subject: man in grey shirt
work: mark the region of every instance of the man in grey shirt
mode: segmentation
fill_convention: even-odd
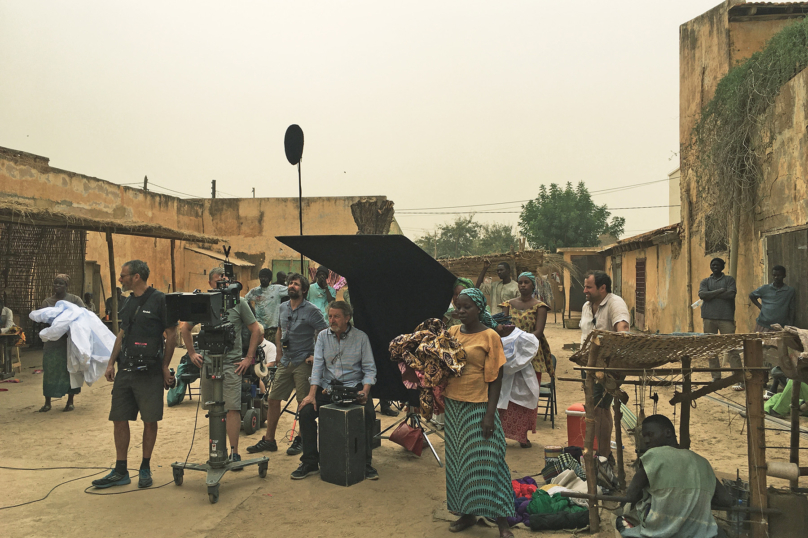
[[[753,304],[760,309],[760,314],[756,320],[755,332],[772,332],[771,325],[776,324],[783,326],[794,326],[796,314],[796,294],[795,289],[785,284],[786,268],[778,264],[772,268],[772,283],[764,285],[750,293],[749,297]]]
[[[309,286],[308,278],[296,273],[288,276],[288,293],[290,300],[281,304],[279,308],[279,326],[276,336],[276,358],[267,364],[271,367],[279,363],[268,402],[267,433],[257,444],[247,448],[248,452],[277,451],[275,435],[281,412],[281,400],[288,400],[294,389],[299,406],[310,390],[309,379],[312,373],[312,365],[314,358],[315,339],[319,332],[327,328],[322,312],[314,305],[305,299]],[[300,454],[301,439],[298,435],[287,451],[288,455]]]
[[[711,275],[701,281],[698,295],[703,302],[701,309],[701,314],[703,319],[704,333],[719,334],[734,334],[736,329],[734,317],[735,310],[736,283],[734,277],[722,273],[726,263],[720,258],[714,258],[710,263]],[[741,368],[741,360],[737,354],[729,354],[730,365],[734,368]],[[709,359],[709,366],[716,369],[721,367],[719,357]],[[711,372],[714,380],[721,379],[721,372]],[[732,389],[739,391],[743,389],[743,384],[735,384]]]
[[[329,328],[322,331],[318,336],[315,349],[310,391],[300,405],[300,430],[303,443],[303,453],[300,466],[291,475],[291,479],[302,479],[319,471],[319,458],[316,421],[319,415],[319,407],[332,403],[330,395],[324,391],[334,379],[347,386],[359,388],[360,392],[356,403],[364,406],[366,463],[365,479],[378,480],[378,473],[372,466],[372,445],[374,425],[376,420],[374,407],[370,395],[371,386],[376,383],[376,366],[368,337],[364,332],[350,325],[352,309],[345,301],[333,301],[328,308]]]

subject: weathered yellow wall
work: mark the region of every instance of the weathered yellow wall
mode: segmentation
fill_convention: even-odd
[[[254,268],[236,268],[246,289],[258,284],[257,273],[263,266],[270,267],[272,259],[295,259],[300,256],[275,240],[274,236],[299,234],[298,203],[297,198],[262,198],[187,200],[117,185],[100,179],[50,167],[47,158],[0,147],[0,192],[3,198],[45,208],[54,207],[75,215],[110,220],[148,222],[179,230],[221,237],[233,248],[231,254],[254,264]],[[156,288],[168,292],[171,281],[170,240],[117,235],[113,236],[117,276],[121,264],[130,259],[142,259],[148,263],[151,271],[149,282]],[[354,234],[358,231],[349,207],[361,197],[303,198],[304,230],[305,235],[326,234]],[[184,242],[176,241],[175,258],[177,289],[182,291],[204,286],[207,271],[221,262],[186,250]],[[107,244],[104,233],[88,232],[86,260],[99,263],[105,298],[110,296],[110,284]],[[221,245],[195,245],[220,252]],[[85,286],[88,291],[93,288],[89,279]],[[96,296],[96,303],[101,304],[104,298]],[[83,290],[71,288],[71,292],[79,293]]]

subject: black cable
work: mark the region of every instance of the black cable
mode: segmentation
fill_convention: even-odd
[[[158,489],[174,483],[174,479],[161,485],[155,487],[141,488],[130,490],[107,493],[101,493],[93,491],[88,491],[95,486],[89,486],[85,488],[84,493],[92,495],[104,496],[111,495],[117,495]],[[197,430],[198,416],[201,403],[201,396],[198,401],[192,438],[191,444],[182,468],[184,468],[190,456],[195,440],[195,435]]]
[[[63,485],[76,481],[88,478],[102,473],[106,470],[109,470],[109,468],[104,468],[104,470],[84,476],[65,481],[56,485],[43,497],[39,499],[33,500],[18,504],[8,506],[0,507],[0,510],[10,509],[12,508],[19,507],[31,504],[45,500],[54,490]],[[50,470],[46,468],[42,468],[40,469],[30,469],[33,470]],[[23,469],[17,469],[9,468],[15,470],[25,470]],[[53,469],[59,469],[58,467]]]

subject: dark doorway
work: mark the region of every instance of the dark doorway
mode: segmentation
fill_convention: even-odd
[[[636,271],[635,307],[635,327],[643,331],[645,328],[644,324],[645,310],[646,288],[646,259],[637,259],[635,267]]]
[[[776,265],[785,266],[787,274],[785,282],[796,290],[796,326],[802,328],[808,328],[808,311],[805,307],[808,302],[808,286],[806,280],[808,273],[808,229],[767,236],[766,241],[767,268],[768,274],[764,275],[762,284],[771,282],[771,268]]]

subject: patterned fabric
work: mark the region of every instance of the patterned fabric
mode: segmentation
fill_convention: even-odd
[[[482,422],[487,409],[487,403],[477,403],[461,402],[446,398],[445,432],[446,484],[448,510],[452,512],[492,518],[513,516],[515,512],[514,503],[514,495],[511,485],[511,474],[505,459],[506,444],[498,413],[495,415],[494,434],[488,439],[484,439],[482,432]]]
[[[455,282],[453,288],[456,288],[457,286],[461,286],[465,289],[469,289],[475,287],[473,282],[469,279],[467,278],[459,277]]]
[[[549,308],[545,303],[540,302],[526,310],[520,310],[509,304],[510,308],[510,314],[514,325],[526,332],[534,333],[536,326],[537,314],[539,308]],[[547,372],[551,377],[554,376],[554,370],[551,359],[551,352],[547,338],[543,335],[539,338],[540,346],[540,350],[534,358],[532,362],[535,371],[541,373]]]
[[[82,388],[72,389],[70,382],[70,375],[67,368],[67,341],[58,340],[58,346],[50,346],[43,351],[43,396],[51,398],[60,398],[67,394],[79,394]]]
[[[528,443],[527,432],[530,431],[536,434],[536,428],[538,411],[537,407],[530,409],[510,401],[507,409],[498,409],[505,437],[523,443]],[[541,382],[541,374],[537,372],[538,381]]]
[[[484,295],[478,288],[468,288],[461,291],[459,295],[466,295],[471,299],[480,310],[479,319],[485,326],[493,329],[497,326],[497,322],[494,321],[490,314],[486,309],[486,300]]]
[[[420,324],[413,333],[400,335],[392,340],[389,346],[391,360],[403,363],[414,371],[419,383],[421,411],[421,415],[427,420],[431,419],[434,409],[443,407],[439,391],[436,399],[435,388],[443,389],[451,376],[460,376],[466,361],[466,354],[459,342],[447,333],[445,324],[440,319],[432,318]]]

